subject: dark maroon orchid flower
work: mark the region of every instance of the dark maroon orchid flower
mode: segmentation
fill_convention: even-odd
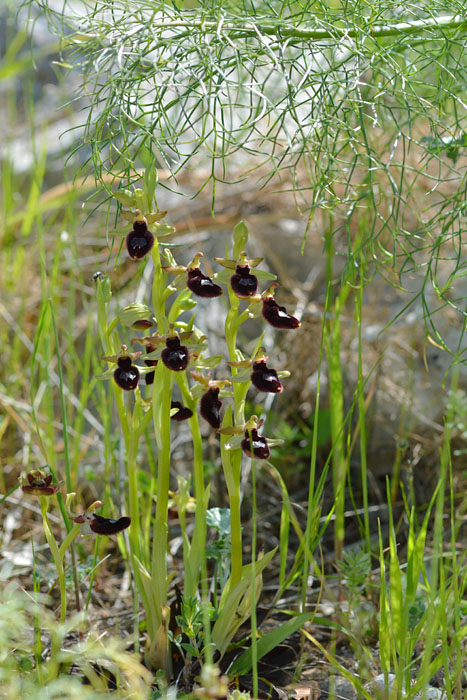
[[[137,367],[132,364],[132,358],[129,356],[122,356],[117,359],[118,366],[113,375],[115,381],[119,387],[126,391],[130,391],[136,389],[139,381],[140,373]]]
[[[238,298],[248,298],[252,296],[256,293],[258,286],[258,278],[251,273],[249,265],[242,265],[238,264],[235,269],[235,274],[230,279],[231,288]]]
[[[263,299],[263,305],[262,314],[266,321],[275,328],[284,330],[289,329],[296,329],[301,325],[298,319],[288,314],[285,307],[278,305],[272,297],[267,297]]]
[[[271,393],[282,393],[283,387],[276,371],[268,367],[265,361],[258,361],[253,363],[253,370],[251,376],[251,380],[253,384],[259,391]]]
[[[223,403],[219,399],[219,393],[220,389],[217,387],[212,387],[200,398],[200,415],[215,429],[219,429],[221,426],[221,420],[220,411]]]
[[[113,535],[118,533],[129,527],[131,520],[128,516],[123,516],[117,519],[106,518],[97,514],[93,513],[88,520],[90,529],[95,533],[101,535]]]
[[[264,460],[269,458],[270,454],[270,450],[266,438],[258,435],[258,431],[254,428],[250,430],[245,430],[244,437],[241,443],[241,448],[246,455],[252,458]]]
[[[126,245],[130,258],[135,259],[141,259],[150,252],[154,243],[154,236],[148,229],[146,220],[135,220],[133,224],[133,230],[126,236]]]
[[[131,520],[128,516],[123,516],[117,519],[113,519],[104,517],[95,513],[95,510],[102,506],[102,501],[95,501],[82,513],[74,514],[69,511],[69,515],[74,522],[82,526],[81,529],[82,534],[87,535],[93,533],[107,536],[116,534],[129,527]],[[71,498],[76,494],[72,493],[67,495],[67,508]]]
[[[59,492],[59,484],[52,484],[52,475],[41,469],[37,469],[31,471],[26,474],[26,477],[22,476],[21,479],[21,488],[23,492],[30,494],[41,496],[49,496]]]
[[[177,413],[171,415],[171,419],[176,421],[181,422],[190,418],[193,416],[193,411],[187,407],[183,406],[180,401],[171,401],[171,409],[178,409]]]
[[[167,337],[166,342],[166,347],[161,354],[161,359],[167,367],[173,371],[182,371],[186,369],[189,363],[190,355],[187,347],[181,345],[180,340],[177,336],[172,337]]]
[[[223,292],[222,288],[211,280],[212,279],[202,273],[199,267],[195,267],[187,270],[188,277],[187,282],[187,287],[195,294],[200,297],[209,298],[219,297]]]

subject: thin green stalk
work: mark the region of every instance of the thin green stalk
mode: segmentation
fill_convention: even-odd
[[[174,378],[174,373],[160,361],[156,368],[155,373],[152,410],[155,434],[158,446],[158,471],[156,511],[153,540],[152,563],[151,569],[153,586],[157,608],[155,614],[158,624],[161,624],[161,607],[167,603],[167,574],[166,557],[168,542],[168,506],[170,482],[170,462],[171,428],[170,417],[172,390]]]
[[[301,602],[302,612],[306,611],[309,572],[312,559],[310,550],[311,546],[312,532],[315,521],[315,515],[313,507],[315,500],[315,485],[318,443],[319,408],[320,404],[321,369],[324,350],[324,325],[325,321],[323,319],[317,374],[318,375],[317,382],[314,413],[312,445],[310,460],[308,496],[307,507],[307,519],[305,535],[304,556],[303,564],[302,581]],[[330,295],[330,286],[328,286],[327,294]]]
[[[324,338],[328,363],[330,394],[330,409],[332,444],[333,444],[332,465],[333,484],[335,503],[335,554],[337,559],[341,559],[345,535],[345,488],[348,469],[348,463],[345,446],[344,425],[344,392],[340,353],[341,349],[340,316],[351,287],[343,280],[338,294],[331,310],[327,308],[327,322],[323,323]],[[328,285],[332,285],[334,252],[333,239],[333,219],[330,215],[328,232],[326,237],[327,247],[327,260],[326,265]],[[329,294],[326,301],[330,300]]]
[[[188,420],[192,436],[193,448],[193,472],[194,494],[196,503],[194,532],[189,553],[189,565],[186,569],[185,582],[185,597],[191,597],[195,595],[202,566],[202,562],[205,557],[206,525],[206,499],[204,477],[203,448],[202,439],[195,403],[192,398],[189,389],[186,372],[178,373],[176,378],[183,398],[184,404],[193,411],[193,416]]]
[[[230,584],[232,589],[240,581],[242,572],[243,554],[241,520],[241,507],[240,488],[242,453],[240,449],[231,451],[227,460],[223,460],[223,465],[229,497],[231,529],[231,575]],[[236,347],[238,324],[239,299],[229,290],[230,308],[227,314],[225,324],[225,335],[230,361],[237,361]],[[244,424],[244,401],[248,387],[244,388],[243,383],[233,383],[234,403],[234,425]],[[237,369],[232,366],[231,371],[234,377],[237,373]],[[227,479],[227,469],[230,473]]]
[[[360,441],[360,455],[362,498],[363,511],[364,533],[366,551],[370,553],[370,525],[368,505],[368,482],[367,463],[366,420],[366,416],[364,392],[364,388],[362,346],[362,323],[363,301],[363,284],[361,284],[355,294],[355,311],[357,327],[358,341],[358,377],[357,384],[358,418]]]
[[[59,384],[61,407],[62,418],[65,465],[66,485],[67,493],[71,493],[73,489],[71,477],[71,467],[68,436],[68,425],[64,391],[63,372],[60,351],[58,335],[52,301],[49,298],[49,303],[57,356],[57,371],[59,378]],[[76,563],[76,554],[71,539],[70,544],[70,549],[72,564],[73,579],[75,592],[76,607],[77,611],[81,610],[78,575]],[[66,529],[70,532],[71,525],[63,507],[60,508],[63,516]],[[61,498],[61,506],[63,502]]]
[[[230,511],[231,533],[231,588],[233,589],[237,583],[241,580],[243,555],[242,543],[241,506],[240,491],[240,483],[241,461],[242,457],[241,454],[232,454],[231,467],[235,486],[231,491],[229,488],[229,499]]]
[[[63,541],[59,548],[59,555],[63,564],[64,561],[65,553],[70,546],[74,541],[79,534],[81,530],[81,524],[75,524],[72,529],[68,532],[66,537]]]
[[[39,616],[37,614],[37,607],[35,607],[33,620],[34,628],[34,651],[36,675],[39,685],[43,686],[42,657],[42,640],[40,620]],[[34,543],[33,539],[31,537],[32,550],[33,572],[33,590],[35,594],[35,601],[40,591],[40,580],[36,570],[36,565]]]
[[[97,564],[99,549],[99,535],[97,535],[95,540],[94,549],[93,560],[90,575],[89,583],[89,587],[84,608],[84,609],[87,614],[88,609],[91,599],[94,580],[96,574],[97,568]]]
[[[40,504],[44,531],[54,562],[57,572],[59,583],[61,599],[61,604],[60,621],[64,622],[66,618],[67,607],[66,592],[66,583],[62,560],[56,541],[51,529],[47,514],[48,506],[48,496],[40,496]]]
[[[253,684],[253,696],[254,700],[258,699],[258,661],[257,638],[256,596],[256,549],[257,527],[257,510],[256,487],[256,461],[253,459],[251,463],[252,502],[252,526],[251,563],[251,651]]]
[[[168,323],[165,312],[166,284],[166,273],[162,270],[158,239],[155,239],[151,253],[154,266],[154,274],[152,290],[152,302],[154,314],[156,320],[159,334],[165,334],[168,330]]]
[[[120,349],[114,340],[113,334],[109,332],[108,328],[114,325],[115,319],[109,326],[107,309],[111,296],[110,282],[108,276],[103,276],[96,279],[97,291],[97,311],[98,315],[97,322],[98,331],[101,342],[102,348],[106,356],[111,356],[117,353]],[[130,430],[128,418],[126,412],[123,391],[112,381],[112,389],[119,416],[120,425],[124,439],[126,449],[128,449],[130,438]]]
[[[204,555],[202,562],[201,589],[201,594],[203,617],[204,643],[204,656],[205,664],[213,664],[213,652],[211,640],[211,625],[208,608],[209,602],[209,589],[208,580],[207,561]]]
[[[130,540],[131,553],[147,565],[142,551],[142,547],[140,527],[140,512],[138,492],[137,469],[137,458],[139,438],[140,437],[139,426],[135,424],[140,415],[140,393],[138,387],[135,391],[136,401],[131,419],[129,421],[131,428],[129,434],[129,440],[127,448],[127,468],[129,499],[129,512],[131,519],[129,534]]]

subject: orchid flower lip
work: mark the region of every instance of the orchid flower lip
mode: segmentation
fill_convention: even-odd
[[[126,391],[134,390],[138,385],[140,373],[137,367],[133,365],[131,357],[127,356],[123,356],[118,358],[117,362],[118,366],[113,375],[116,383],[120,388]]]
[[[250,267],[246,264],[238,264],[235,269],[235,274],[230,277],[230,284],[233,291],[239,298],[249,298],[256,294],[258,286],[258,278],[250,272]]]
[[[203,298],[214,298],[222,295],[223,291],[221,287],[213,282],[211,278],[202,273],[199,267],[194,267],[187,270],[188,276],[187,283],[187,287],[196,295]]]
[[[141,220],[136,219],[133,223],[133,230],[126,235],[126,245],[128,253],[131,259],[142,259],[149,253],[153,246],[154,242],[154,236],[148,229],[146,220],[144,218]]]
[[[280,393],[283,389],[282,383],[280,381],[276,370],[272,369],[267,366],[266,361],[255,361],[253,364],[253,370],[251,374],[251,380],[253,385],[260,391],[271,393]]]
[[[193,411],[187,407],[183,406],[182,402],[176,401],[171,401],[171,409],[178,409],[177,413],[171,415],[171,420],[174,420],[178,422],[181,422],[190,418],[193,416]]]
[[[223,403],[219,399],[219,387],[212,387],[200,398],[200,414],[209,424],[213,428],[217,430],[221,427],[221,418],[220,411]]]
[[[89,525],[92,532],[102,535],[111,535],[119,533],[131,525],[131,520],[128,516],[123,516],[117,519],[106,518],[94,513],[89,520]]]
[[[188,366],[190,359],[190,354],[188,348],[180,343],[180,338],[177,336],[169,336],[166,340],[166,347],[161,354],[161,359],[168,369],[175,371],[184,371]]]
[[[257,429],[253,428],[249,430],[245,430],[244,434],[244,438],[241,443],[242,450],[248,457],[258,459],[268,459],[270,455],[270,449],[266,438],[258,435]]]
[[[278,305],[275,301],[272,296],[263,297],[263,302],[262,315],[268,323],[277,329],[289,330],[298,328],[301,324],[298,319],[288,314],[285,307]]]

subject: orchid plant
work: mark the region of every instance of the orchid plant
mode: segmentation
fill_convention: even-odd
[[[59,493],[61,485],[53,482],[53,477],[48,468],[40,468],[21,475],[20,480],[21,489],[25,494],[39,497],[44,532],[56,568],[60,590],[61,604],[60,621],[65,622],[67,611],[67,603],[65,573],[65,555],[78,535],[115,535],[130,526],[130,518],[126,516],[115,519],[107,518],[94,512],[102,506],[102,501],[95,501],[82,512],[76,514],[71,512],[69,506],[76,493],[68,493],[66,497],[66,508],[68,516],[74,525],[67,534],[61,545],[59,546],[53,533],[48,516],[49,501],[51,497]]]
[[[274,550],[248,565],[244,565],[240,511],[240,478],[243,459],[269,460],[271,446],[281,442],[261,435],[262,421],[255,416],[245,416],[245,399],[251,385],[261,392],[280,393],[283,389],[281,380],[290,374],[268,366],[260,335],[250,358],[244,356],[237,344],[238,330],[247,319],[262,317],[273,327],[281,330],[298,328],[301,323],[274,300],[275,275],[259,268],[263,258],[247,258],[248,230],[243,222],[234,228],[231,257],[214,259],[224,268],[210,277],[201,270],[202,253],[198,252],[188,265],[178,264],[169,246],[163,247],[160,239],[176,231],[163,221],[167,212],[150,212],[155,188],[151,191],[140,190],[116,192],[114,197],[127,208],[121,213],[133,225],[125,240],[128,256],[137,262],[152,258],[153,276],[151,305],[132,303],[121,310],[114,319],[110,317],[111,288],[108,276],[99,273],[95,276],[98,308],[98,323],[103,352],[102,359],[109,367],[99,377],[110,380],[118,411],[126,452],[128,481],[129,539],[128,555],[137,589],[146,613],[148,636],[145,657],[149,666],[170,672],[168,599],[170,576],[167,568],[169,500],[171,496],[171,422],[187,420],[193,443],[192,496],[185,481],[186,498],[178,498],[178,513],[183,532],[184,600],[192,600],[199,595],[206,552],[206,514],[209,503],[209,485],[205,480],[201,418],[219,435],[222,464],[229,498],[231,529],[231,573],[215,613],[212,631],[204,629],[207,663],[212,653],[208,640],[223,654],[239,626],[249,616],[252,590],[252,566],[256,577],[255,596],[260,596],[261,572],[273,556]],[[207,355],[207,338],[196,324],[197,298],[213,299],[224,294],[223,285],[227,285],[227,312],[224,327],[228,356],[224,372],[213,378],[213,371],[221,366],[223,355]],[[149,519],[143,517],[137,474],[139,442],[151,424],[157,447],[157,489],[151,535],[142,531]],[[144,349],[131,352],[123,339],[125,327],[137,331],[151,329],[153,334],[133,337],[131,343]],[[189,536],[185,525],[188,501],[194,504],[194,528]],[[258,287],[265,280],[271,285],[260,294]]]

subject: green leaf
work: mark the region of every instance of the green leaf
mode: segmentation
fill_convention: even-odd
[[[173,234],[176,230],[175,228],[166,224],[159,223],[155,223],[152,227],[153,232],[156,237],[159,238]]]
[[[266,634],[257,643],[257,649],[258,659],[260,659],[298,630],[309,620],[313,617],[313,613],[303,613],[292,618]],[[228,670],[229,675],[243,675],[248,674],[252,667],[251,649],[247,649],[235,660]]]
[[[242,567],[242,576],[238,584],[230,590],[230,579],[222,593],[219,605],[219,616],[212,630],[212,639],[220,653],[223,656],[230,642],[238,629],[250,615],[252,602],[251,597],[251,564]],[[258,559],[255,564],[256,582],[256,601],[259,597],[262,586],[262,572],[269,563],[276,552],[277,547]]]
[[[207,526],[212,527],[218,531],[222,536],[230,536],[230,508],[223,508],[213,507],[206,512],[206,522]]]
[[[198,369],[212,369],[218,366],[223,359],[223,355],[215,355],[205,358],[200,358],[196,360],[195,364]]]

